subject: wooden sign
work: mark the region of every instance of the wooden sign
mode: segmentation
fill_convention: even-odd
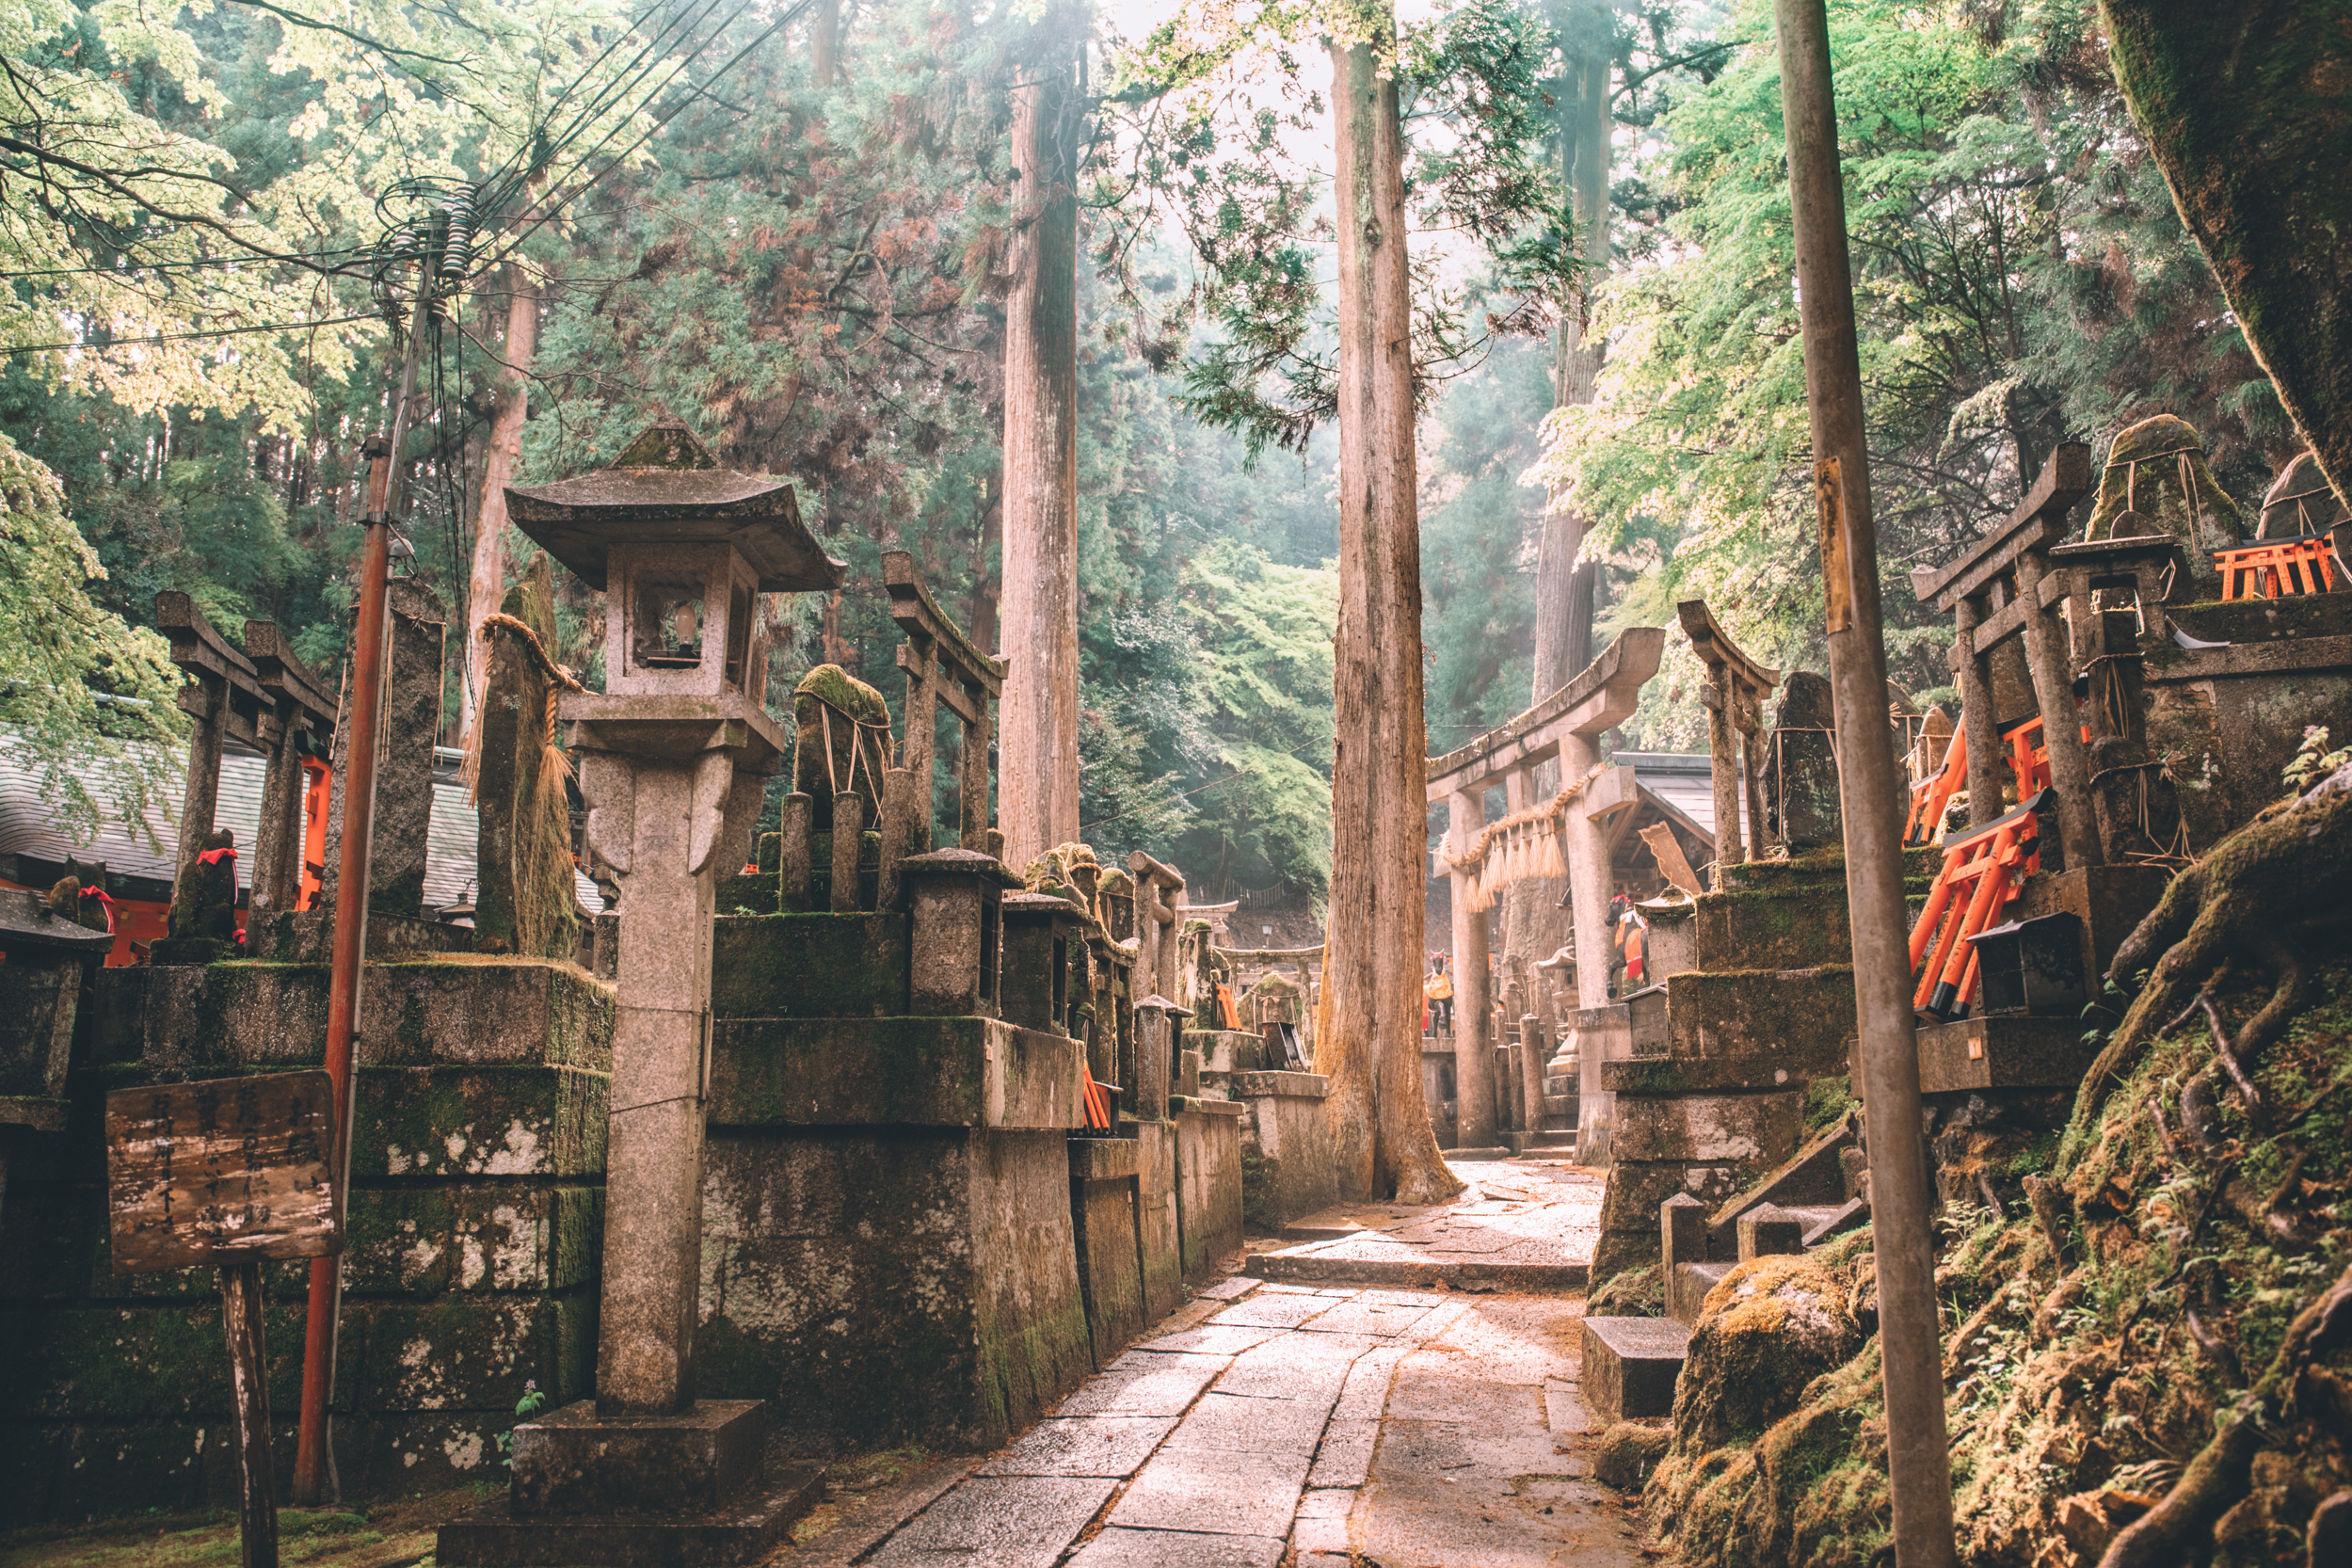
[[[333,1096],[328,1074],[313,1070],[120,1090],[108,1095],[105,1116],[112,1248],[117,1272],[144,1272],[209,1265],[334,1255],[342,1242],[332,1195]]]

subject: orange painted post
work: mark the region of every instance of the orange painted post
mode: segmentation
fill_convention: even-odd
[[[1909,952],[1917,979],[1913,998],[1914,1012],[1948,1018],[1975,993],[1977,957],[1968,938],[1990,927],[2016,896],[2023,879],[2039,865],[2039,812],[2051,805],[2046,791],[2030,795],[2024,805],[1946,847],[1944,862],[1910,937]]]
[[[1952,796],[1966,783],[1967,753],[1964,728],[1957,725],[1949,742],[1943,767],[1937,774],[1912,786],[1912,805],[1903,839],[1906,845],[1931,843]]]

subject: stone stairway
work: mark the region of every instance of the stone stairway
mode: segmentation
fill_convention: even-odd
[[[1713,1208],[1728,1201],[1789,1158],[1803,1141],[1806,1091],[1814,1080],[1846,1073],[1855,1015],[1842,854],[1831,849],[1786,860],[1745,863],[1725,867],[1725,888],[1688,903],[1648,905],[1651,962],[1661,982],[1627,998],[1632,1056],[1601,1064],[1601,1085],[1614,1094],[1613,1160],[1592,1273],[1597,1281],[1654,1261],[1658,1204],[1678,1193]]]

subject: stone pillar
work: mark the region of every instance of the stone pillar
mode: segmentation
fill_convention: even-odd
[[[1988,661],[1973,652],[1973,637],[1984,613],[1981,600],[1962,600],[1955,608],[1957,641],[1951,661],[1960,692],[1971,826],[1983,826],[2004,813],[2001,785],[2003,760]]]
[[[249,887],[248,919],[293,909],[298,899],[302,853],[302,808],[306,773],[301,760],[301,725],[288,713],[264,712],[258,726],[267,759]]]
[[[431,807],[433,754],[441,718],[445,613],[434,593],[421,583],[402,579],[392,584],[386,700],[386,744],[379,749],[369,885],[370,913],[415,918],[422,915]],[[543,748],[546,734],[531,738]],[[542,711],[538,720],[544,732],[547,718]]]
[[[1573,913],[1577,990],[1581,1011],[1608,1007],[1607,978],[1608,973],[1608,869],[1601,829],[1591,821],[1580,799],[1570,804],[1563,830],[1563,847],[1568,862]],[[1578,1158],[1587,1159],[1593,1148],[1587,1136],[1596,1127],[1608,1124],[1609,1099],[1600,1082],[1601,1050],[1580,1049]],[[1599,760],[1599,748],[1594,737],[1571,733],[1561,743],[1563,777],[1572,780],[1585,776]]]
[[[1707,708],[1717,865],[1712,881],[1716,891],[1724,888],[1724,867],[1744,860],[1740,818],[1741,771],[1738,757],[1739,733],[1736,726],[1737,692],[1727,667],[1717,665],[1701,696]]]
[[[708,1082],[714,856],[692,866],[689,842],[695,816],[713,807],[697,799],[696,768],[645,766],[635,773],[628,873],[621,878],[597,1385],[599,1417],[677,1415],[695,1402],[694,1337],[699,1285],[705,1097]],[[587,777],[601,787],[610,765],[592,767]]]
[[[1793,856],[1816,848],[1843,845],[1842,803],[1833,725],[1834,715],[1829,680],[1819,675],[1800,671],[1788,676],[1777,713],[1773,768],[1766,789],[1776,835]]]
[[[1488,923],[1485,914],[1469,909],[1471,876],[1465,870],[1452,872],[1451,915],[1455,999],[1453,1048],[1457,1111],[1457,1144],[1464,1147],[1492,1147],[1496,1140],[1491,1046],[1486,1034],[1491,1009]],[[1464,792],[1448,798],[1449,855],[1457,860],[1467,856],[1471,841],[1483,825],[1484,808],[1480,794]]]
[[[191,729],[175,872],[184,874],[213,831],[218,792],[219,773],[229,701],[226,682],[216,679],[201,679],[195,684],[183,690],[179,704],[194,720]]]
[[[2040,605],[2040,586],[2046,566],[2040,552],[2028,549],[2019,556],[2016,568],[2019,591],[2026,605],[2024,638],[2058,806],[2066,871],[2104,863],[2091,796],[2088,768],[2064,643],[2065,633],[2054,612]]]

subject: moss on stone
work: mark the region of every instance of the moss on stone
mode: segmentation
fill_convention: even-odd
[[[1605,1316],[1655,1318],[1665,1316],[1664,1278],[1659,1265],[1654,1264],[1616,1272],[1589,1293],[1586,1311],[1591,1316]]]

